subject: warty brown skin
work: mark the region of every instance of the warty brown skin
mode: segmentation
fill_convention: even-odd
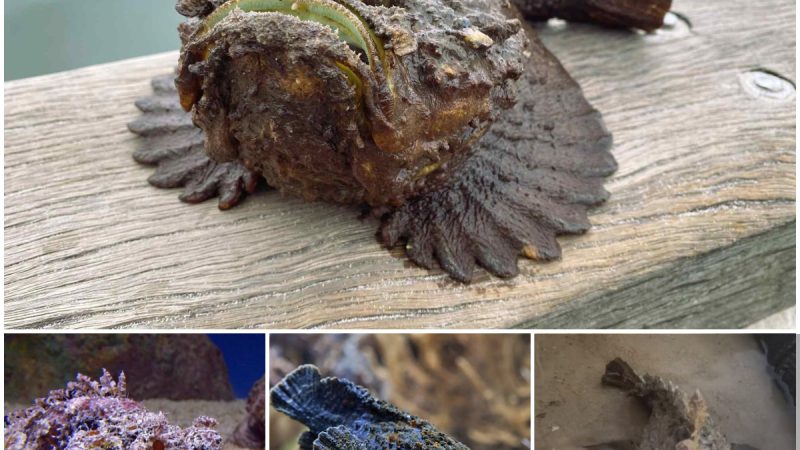
[[[433,171],[452,172],[470,150],[471,144],[486,131],[495,117],[514,102],[511,84],[522,74],[526,39],[519,20],[508,18],[500,2],[470,1],[448,3],[430,0],[394,1],[392,7],[372,6],[357,1],[339,0],[357,12],[377,37],[376,47],[382,47],[383,61],[368,62],[351,50],[330,27],[281,13],[245,12],[236,9],[210,30],[203,24],[188,36],[183,48],[176,82],[184,107],[191,109],[195,123],[207,133],[206,152],[217,161],[240,160],[247,168],[263,174],[270,184],[285,192],[311,200],[397,206],[431,188],[427,175]],[[341,65],[360,79],[355,87]]]
[[[138,103],[145,115],[129,127],[148,138],[134,156],[139,161],[160,165],[150,182],[160,187],[186,186],[183,201],[201,201],[218,194],[223,208],[233,206],[261,175],[269,185],[304,199],[367,204],[384,219],[380,235],[386,246],[405,244],[409,258],[426,269],[439,265],[456,280],[470,281],[478,264],[499,277],[515,277],[519,255],[544,261],[561,256],[556,235],[588,231],[587,209],[607,199],[602,180],[617,168],[610,153],[611,139],[599,113],[586,101],[580,88],[541,43],[518,9],[498,0],[391,0],[391,7],[354,0],[336,0],[358,16],[384,46],[384,58],[371,60],[354,51],[327,26],[281,13],[233,11],[212,27],[203,25],[218,3],[180,0],[177,9],[194,17],[181,26],[183,46],[176,82],[179,101],[164,79],[155,82],[156,96]],[[641,1],[632,18],[647,15],[664,0]],[[545,12],[560,17],[572,10],[552,6]],[[191,108],[192,120],[179,107]]]

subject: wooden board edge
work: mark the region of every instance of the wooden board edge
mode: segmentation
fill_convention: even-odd
[[[634,329],[660,328],[665,329],[739,329],[795,305],[796,279],[796,219],[761,233],[744,238],[726,247],[719,248],[706,253],[678,260],[658,271],[631,282],[615,291],[571,302],[537,318],[517,324],[514,328],[557,329],[600,329],[611,328]],[[657,301],[642,305],[639,299],[660,297]]]

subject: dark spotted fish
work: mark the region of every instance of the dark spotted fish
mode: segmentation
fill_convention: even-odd
[[[298,439],[301,450],[380,450],[384,449],[407,450],[435,449],[440,450],[469,450],[466,446],[438,430],[429,422],[402,411],[387,402],[374,398],[366,389],[347,380],[333,377],[322,378],[316,366],[304,364],[289,374],[270,391],[271,404],[275,409],[304,424],[310,429]]]

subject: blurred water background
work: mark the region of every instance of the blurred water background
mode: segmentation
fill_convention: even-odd
[[[258,333],[254,334],[209,334],[209,338],[222,352],[228,371],[229,378],[236,397],[241,398],[246,398],[254,383],[265,374],[266,362],[266,342],[263,334]]]
[[[62,71],[90,65],[177,49],[179,44],[176,28],[182,17],[174,9],[175,0],[5,0],[4,8],[5,26],[5,81]]]
[[[194,334],[130,334],[126,333],[96,334],[91,333],[69,334],[10,334],[4,334],[4,402],[9,403],[28,404],[35,398],[45,396],[50,390],[64,387],[67,382],[74,380],[78,372],[96,379],[105,368],[115,377],[123,371],[128,378],[128,394],[136,400],[149,399],[226,401],[245,398],[257,380],[265,374],[266,343],[264,333]]]

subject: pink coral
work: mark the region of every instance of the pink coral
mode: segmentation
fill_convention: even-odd
[[[122,372],[116,382],[106,369],[97,381],[79,373],[75,381],[69,382],[66,389],[52,390],[47,397],[36,399],[34,405],[24,410],[12,412],[5,417],[5,449],[123,449],[140,450],[151,449],[220,450],[222,438],[213,428],[216,424],[215,419],[202,416],[196,419],[191,427],[184,429],[170,424],[162,413],[150,412],[137,402],[126,397],[126,377]]]

